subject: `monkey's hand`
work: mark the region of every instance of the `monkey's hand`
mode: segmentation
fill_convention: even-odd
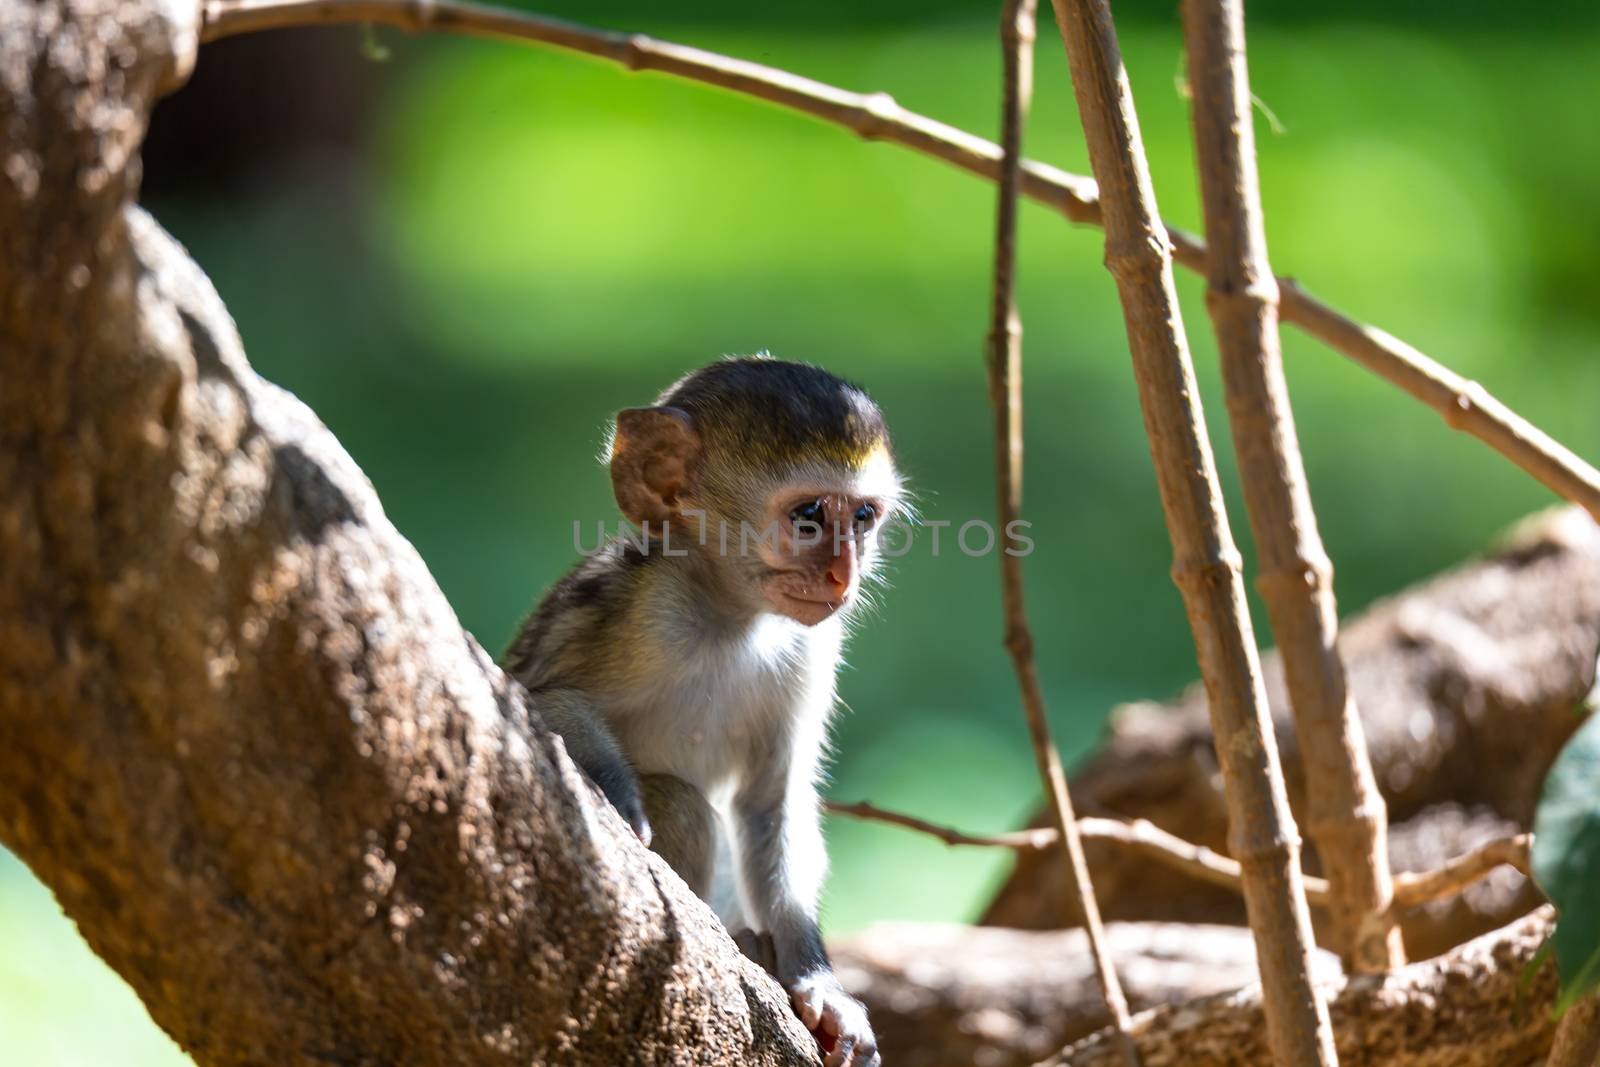
[[[634,804],[632,811],[617,804],[618,810],[643,845],[648,848],[652,845],[653,837],[653,830],[641,806]]]
[[[611,803],[635,833],[646,848],[652,846],[653,832],[635,784],[631,790],[615,793],[601,788]]]
[[[865,1007],[845,991],[831,970],[818,970],[791,982],[787,987],[795,1010],[802,1022],[815,1036],[824,1053],[824,1067],[881,1067],[881,1060]]]
[[[651,845],[653,835],[651,826],[646,815],[638,779],[632,768],[619,755],[615,758],[595,762],[585,768],[602,793],[628,824],[647,848]]]

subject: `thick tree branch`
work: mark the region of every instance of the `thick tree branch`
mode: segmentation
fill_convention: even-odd
[[[956,925],[893,922],[875,925],[831,947],[842,980],[871,1009],[886,1062],[897,1067],[1027,1067],[1088,1036],[1109,1025],[1084,930],[1039,932]],[[1190,924],[1110,923],[1105,931],[1131,1006],[1137,1011],[1235,991],[1256,982],[1255,949],[1250,932],[1242,927]],[[1319,980],[1335,982],[1340,974],[1338,959],[1321,951],[1314,957]]]
[[[1327,987],[1340,1067],[1502,1067],[1537,1063],[1550,1046],[1554,1026],[1550,1011],[1557,984],[1553,966],[1546,962],[1524,986],[1525,974],[1553,924],[1552,911],[1547,907],[1505,928],[1486,935],[1441,958],[1411,965],[1389,975],[1357,976]],[[1267,1051],[1259,986],[1232,994],[1155,1009],[1135,1017],[1134,1028],[1148,1067],[1264,1067],[1273,1062]],[[1108,1030],[1065,1048],[1040,1067],[1113,1067],[1119,1061]]]
[[[0,407],[0,823],[0,837],[52,888],[91,946],[130,982],[156,1021],[202,1065],[281,1063],[529,1064],[704,1063],[814,1065],[817,1051],[776,985],[740,955],[711,912],[595,798],[525,699],[463,630],[415,552],[390,525],[363,475],[306,408],[250,371],[232,322],[204,275],[148,216],[131,206],[144,121],[158,89],[180,81],[193,55],[197,12],[144,0],[45,0],[3,6],[0,53]]]
[[[1278,1067],[1330,1066],[1336,1062],[1327,1015],[1310,978],[1311,924],[1304,897],[1298,834],[1289,807],[1243,587],[1240,558],[1229,527],[1177,300],[1169,248],[1158,210],[1129,83],[1107,0],[1053,0],[1092,166],[1104,196],[1106,264],[1116,282],[1123,309],[1136,383],[1174,557],[1172,575],[1182,594],[1207,692],[1228,807],[1229,851],[1240,862],[1247,908],[1258,946],[1267,1032]]]
[[[841,978],[875,1011],[884,1057],[898,1067],[1028,1067],[1074,1041],[1082,1056],[1050,1058],[1055,1067],[1117,1064],[1082,930],[1040,932],[933,924],[889,923],[870,928],[834,947]],[[1386,978],[1343,979],[1337,958],[1320,950],[1313,958],[1318,985],[1328,990],[1341,1064],[1347,1067],[1527,1067],[1542,1061],[1556,1030],[1580,1036],[1582,1019],[1557,1027],[1550,1018],[1558,983],[1549,963],[1520,983],[1553,918],[1548,908],[1451,951],[1444,959],[1414,964]],[[1111,923],[1106,927],[1131,1003],[1141,1012],[1133,1021],[1152,1063],[1183,1067],[1267,1067],[1252,940],[1243,928],[1197,924]],[[1561,1061],[1561,1067],[1592,1067],[1593,1058]]]
[[[555,19],[459,0],[204,0],[203,40],[269,29],[329,23],[373,23],[415,32],[438,30],[477,36],[535,42],[607,59],[631,70],[652,70],[719,87],[783,106],[849,129],[861,137],[895,143],[993,181],[1000,177],[1000,146],[899,106],[888,93],[859,94],[769,67],[641,35],[602,31]],[[1279,278],[1282,317],[1410,394],[1442,415],[1449,426],[1474,435],[1562,497],[1581,505],[1600,521],[1600,472],[1489,394],[1480,384],[1463,378],[1411,346],[1374,327],[1364,326],[1311,296],[1290,279]],[[1094,181],[1033,160],[1022,162],[1022,194],[1081,224],[1102,225],[1100,195]],[[1176,261],[1197,273],[1206,270],[1206,246],[1192,235],[1170,228],[1167,232]]]
[[[1308,805],[1304,823],[1318,849],[1331,888],[1330,935],[1347,966],[1360,973],[1382,973],[1405,962],[1398,928],[1383,925],[1392,893],[1387,846],[1387,811],[1374,779],[1361,722],[1351,697],[1338,644],[1333,568],[1318,531],[1284,376],[1278,329],[1279,290],[1269,265],[1256,162],[1252,95],[1248,81],[1243,0],[1183,0],[1182,9],[1197,158],[1209,248],[1207,303],[1219,347],[1225,396],[1247,510],[1260,558],[1258,584],[1283,663],[1298,734],[1305,740]]]

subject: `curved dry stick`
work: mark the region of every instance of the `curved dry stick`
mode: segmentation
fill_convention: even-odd
[[[852,131],[864,139],[892,142],[992,181],[1000,176],[1000,146],[954,127],[903,108],[887,93],[858,94],[774,68],[640,35],[603,31],[556,19],[457,0],[204,0],[202,41],[269,29],[319,24],[375,23],[413,32],[439,30],[490,38],[535,42],[606,59],[632,70],[651,70],[715,86],[795,110]],[[1580,505],[1600,522],[1600,472],[1491,395],[1484,388],[1383,331],[1359,323],[1308,294],[1293,279],[1279,278],[1282,317],[1434,409],[1450,426],[1478,438],[1560,496]],[[1096,182],[1037,161],[1022,161],[1022,195],[1053,208],[1075,223],[1103,225]],[[1192,271],[1205,271],[1206,246],[1191,234],[1168,228],[1174,260]]]
[[[1396,927],[1403,913],[1463,892],[1501,866],[1510,866],[1532,881],[1532,833],[1524,833],[1486,841],[1433,870],[1422,872],[1401,872],[1393,875],[1393,895],[1386,909],[1363,916],[1357,937],[1373,939]]]
[[[1023,453],[1022,422],[1022,327],[1015,295],[1016,237],[1023,137],[1031,91],[1037,0],[1004,0],[1000,30],[1003,58],[1002,151],[997,208],[990,325],[986,342],[985,361],[995,432],[995,482],[999,528],[1009,531],[1020,515]],[[1121,1054],[1128,1067],[1141,1067],[1139,1055],[1129,1036],[1130,1012],[1109,949],[1061,759],[1050,730],[1026,612],[1021,558],[1008,551],[999,553],[1004,620],[1004,644],[1013,663],[1037,769],[1048,798],[1070,887],[1085,929],[1101,994],[1113,1027],[1120,1035]]]
[[[1333,589],[1333,569],[1318,530],[1284,375],[1278,324],[1279,291],[1269,265],[1256,162],[1252,100],[1247,71],[1243,0],[1184,0],[1182,10],[1197,159],[1209,249],[1207,303],[1218,344],[1226,401],[1245,501],[1260,560],[1257,581],[1280,652],[1307,778],[1307,826],[1332,887],[1331,944],[1354,973],[1385,973],[1405,963],[1398,927],[1366,924],[1366,917],[1386,913],[1393,892],[1388,857],[1386,806],[1376,784],[1363,731],[1337,644],[1338,617]]]
[[[1395,912],[1420,906],[1459,892],[1484,877],[1499,866],[1509,866],[1532,879],[1531,851],[1533,836],[1530,832],[1509,837],[1491,840],[1431,871],[1402,873],[1394,875],[1394,898],[1391,906]]]

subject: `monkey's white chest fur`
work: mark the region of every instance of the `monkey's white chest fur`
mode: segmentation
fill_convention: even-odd
[[[835,695],[835,678],[842,642],[842,626],[834,619],[810,628],[776,615],[762,614],[746,625],[728,626],[705,623],[683,629],[684,639],[668,652],[667,669],[657,673],[650,684],[608,693],[599,708],[638,773],[669,773],[695,785],[715,804],[744,784],[741,778],[770,769],[772,761],[794,753],[819,752]],[[790,772],[812,773],[811,768],[789,767]]]

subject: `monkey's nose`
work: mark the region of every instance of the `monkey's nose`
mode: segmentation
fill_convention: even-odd
[[[825,577],[831,592],[836,596],[842,598],[848,591],[852,577],[853,565],[849,560],[837,556],[826,570]]]

